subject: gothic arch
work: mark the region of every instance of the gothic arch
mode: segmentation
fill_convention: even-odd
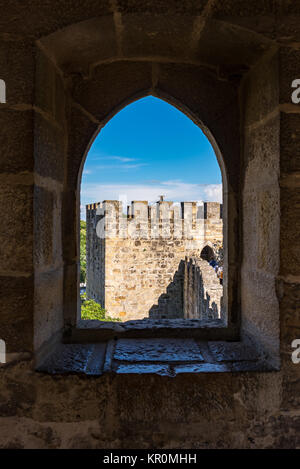
[[[241,201],[244,179],[240,176],[243,172],[242,143],[240,138],[242,122],[240,116],[241,105],[239,92],[243,76],[268,47],[269,41],[255,34],[240,29],[237,36],[235,60],[239,61],[225,70],[222,64],[227,56],[226,46],[218,35],[219,47],[214,57],[215,64],[205,62],[204,56],[198,59],[193,58],[193,49],[188,48],[183,52],[176,37],[176,26],[179,19],[173,18],[170,24],[170,36],[174,45],[171,56],[167,54],[162,27],[157,33],[157,54],[153,55],[147,44],[145,30],[141,34],[141,49],[132,55],[127,46],[118,54],[110,50],[106,50],[106,56],[97,57],[89,55],[93,41],[99,39],[97,34],[82,42],[82,51],[72,55],[70,51],[78,49],[78,40],[90,24],[76,24],[70,29],[66,28],[38,41],[37,66],[37,88],[41,86],[41,74],[48,70],[47,76],[55,76],[55,81],[48,86],[51,99],[45,100],[43,93],[36,93],[36,107],[45,108],[54,102],[57,107],[55,117],[59,125],[53,131],[53,123],[47,130],[44,113],[37,116],[35,127],[36,144],[35,165],[37,171],[49,173],[54,171],[51,159],[55,160],[56,171],[55,200],[57,211],[61,210],[61,218],[54,216],[55,223],[60,223],[61,245],[57,251],[61,253],[63,269],[62,299],[56,308],[58,329],[61,324],[60,310],[64,310],[64,327],[75,327],[79,318],[77,285],[79,256],[78,230],[79,210],[79,181],[86,155],[95,137],[110,118],[121,109],[135,100],[150,94],[165,100],[183,112],[201,128],[211,142],[219,162],[223,179],[224,242],[225,252],[224,264],[231,267],[224,275],[224,302],[228,311],[228,327],[237,332],[240,326],[241,296],[240,266],[243,254]],[[36,205],[44,204],[45,193],[37,187],[35,200]],[[55,142],[54,148],[42,162],[41,157],[50,142]],[[68,55],[59,55],[67,40],[75,47],[62,51]],[[247,51],[249,36],[255,45],[250,56]],[[107,17],[105,26],[112,35],[113,25]],[[39,329],[43,321],[37,309],[36,314]],[[39,243],[42,236],[38,229],[35,236]],[[42,303],[39,296],[39,310],[46,310]],[[210,34],[219,25],[212,22]],[[229,30],[225,24],[222,33],[229,34]],[[153,27],[155,31],[157,19],[153,19]],[[132,43],[134,47],[136,37],[132,36]]]

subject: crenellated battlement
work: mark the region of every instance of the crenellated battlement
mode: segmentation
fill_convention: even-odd
[[[148,201],[132,201],[130,205],[127,206],[127,215],[123,214],[129,219],[136,218],[152,218],[154,217],[161,218],[165,217],[168,213],[172,214],[176,213],[176,217],[184,219],[222,219],[222,204],[215,202],[194,202],[181,202],[179,203],[171,201],[159,201],[150,205]],[[123,202],[115,200],[104,200],[103,202],[99,202],[86,205],[87,214],[100,208],[106,210],[110,213],[114,210],[116,214],[123,213]]]
[[[164,238],[172,238],[199,239],[204,237],[206,231],[214,224],[214,232],[219,224],[219,235],[222,236],[222,204],[215,202],[185,202],[177,203],[161,200],[154,204],[149,204],[148,201],[133,201],[127,208],[127,214],[123,210],[123,202],[115,200],[106,200],[102,202],[90,204],[86,206],[87,221],[92,222],[99,238],[125,238],[130,237],[135,239]]]
[[[106,200],[102,202],[87,205],[87,296],[94,299],[108,310],[110,316],[125,319],[134,319],[147,317],[156,318],[167,317],[182,318],[184,314],[182,289],[183,275],[182,267],[186,256],[199,258],[202,250],[207,244],[211,246],[222,245],[223,236],[222,205],[215,202],[186,202],[176,203],[164,201],[162,197],[158,203],[150,204],[146,201],[132,201],[128,207],[123,207],[122,202],[115,200]]]

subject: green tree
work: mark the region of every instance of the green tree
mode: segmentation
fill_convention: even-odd
[[[86,222],[82,220],[80,220],[80,283],[86,283]]]
[[[118,318],[112,318],[108,316],[106,316],[106,310],[99,304],[93,300],[89,299],[86,299],[86,294],[82,294],[84,295],[81,295],[81,318],[86,320],[87,319],[91,319],[103,321],[109,321],[118,322],[121,320]]]

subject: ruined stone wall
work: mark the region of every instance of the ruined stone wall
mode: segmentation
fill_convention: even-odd
[[[90,206],[90,208],[86,213],[86,257],[88,261],[87,265],[86,278],[88,297],[97,300],[102,305],[104,305],[105,299],[105,288],[104,290],[105,282],[105,243],[97,235],[96,231],[97,217],[96,213],[97,208],[96,204],[94,206]]]
[[[184,317],[188,319],[220,319],[224,317],[223,308],[223,287],[213,268],[209,264],[206,260],[195,258],[186,258],[184,265]]]
[[[160,202],[150,207],[147,202],[133,202],[129,208],[127,217],[122,216],[122,204],[116,201],[108,201],[87,206],[87,296],[104,306],[110,316],[124,320],[149,318],[183,318],[183,280],[185,256],[199,256],[203,247],[209,242],[222,242],[223,234],[222,230],[221,207],[219,203],[209,203],[184,202],[180,206],[167,202]],[[96,233],[97,223],[99,231],[104,228],[105,237],[99,238]]]

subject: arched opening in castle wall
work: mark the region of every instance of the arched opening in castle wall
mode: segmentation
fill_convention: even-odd
[[[299,75],[299,9],[295,1],[165,1],[43,1],[6,2],[0,16],[0,51],[1,79],[6,83],[5,103],[0,103],[1,145],[1,281],[0,362],[1,384],[1,448],[80,448],[228,448],[299,447],[299,396],[300,368],[292,360],[292,343],[299,334],[300,249],[299,226],[299,105],[291,101],[292,84]],[[210,130],[222,155],[227,181],[224,199],[224,241],[228,274],[224,278],[224,303],[227,309],[227,328],[175,329],[129,330],[117,323],[112,332],[106,327],[95,329],[80,321],[79,282],[79,182],[85,156],[96,135],[116,112],[135,100],[151,94],[165,99]],[[195,259],[187,259],[186,315],[193,301],[193,278],[200,273]]]
[[[130,151],[131,158],[125,158],[126,163],[122,164],[123,157],[105,155],[101,157],[101,143],[108,145],[106,134],[102,130],[90,148],[83,170],[81,195],[86,201],[85,190],[93,187],[94,199],[89,198],[89,203],[81,211],[81,219],[86,215],[86,222],[80,220],[82,238],[82,226],[86,223],[86,264],[84,268],[85,284],[81,284],[81,290],[86,288],[85,295],[81,299],[82,319],[97,319],[96,313],[89,317],[88,308],[93,300],[97,305],[99,319],[109,321],[123,321],[149,319],[157,320],[166,319],[202,319],[206,327],[210,325],[208,319],[221,319],[219,300],[218,309],[209,304],[207,308],[199,309],[196,304],[198,300],[195,295],[195,304],[191,305],[188,317],[184,311],[185,257],[199,259],[204,245],[209,242],[219,251],[223,250],[223,231],[222,204],[216,201],[208,202],[198,198],[213,190],[218,198],[222,192],[222,185],[196,184],[201,178],[222,178],[217,161],[210,163],[210,159],[214,159],[214,152],[209,142],[199,128],[197,136],[202,143],[197,145],[198,151],[207,152],[206,161],[212,175],[203,163],[198,165],[189,155],[187,144],[182,144],[182,158],[192,175],[194,184],[188,184],[190,179],[180,180],[175,187],[171,180],[161,184],[157,181],[157,194],[165,189],[169,194],[176,193],[176,200],[156,195],[156,201],[146,199],[145,192],[152,193],[156,186],[140,183],[136,186],[127,182],[128,172],[122,177],[122,169],[146,165],[148,174],[159,175],[163,178],[164,153],[155,165],[153,156],[136,159],[133,148]],[[167,133],[166,119],[177,116],[177,125],[189,125],[186,137],[186,143],[191,139],[196,140],[192,122],[187,123],[187,119],[166,103],[152,98],[140,101],[138,106],[147,106],[148,113],[157,112],[158,104],[160,111],[165,113],[160,128],[161,135]],[[211,283],[210,277],[218,282],[223,295],[223,289],[212,266],[201,281]],[[108,134],[115,140],[118,136],[118,125],[111,119]],[[179,193],[189,186],[193,188],[194,199],[190,197],[183,203],[185,193]],[[126,191],[137,193],[141,199],[127,202],[128,198]],[[107,168],[110,168],[109,185],[104,185],[105,175],[101,177],[101,170],[107,174]],[[152,123],[145,124],[149,135],[156,130]],[[119,171],[118,179],[125,182],[114,183],[115,170]],[[133,111],[129,109],[126,121],[133,119]],[[159,143],[163,147],[167,146],[167,136]],[[178,168],[176,180],[183,176]],[[129,128],[134,128],[134,120],[128,124]],[[139,151],[145,151],[146,140]],[[221,317],[226,325],[225,312]],[[172,134],[168,138],[176,139],[176,135]],[[174,157],[173,168],[178,164]],[[195,283],[194,290],[201,291]],[[81,240],[81,251],[85,250]],[[114,197],[120,200],[106,200]],[[198,171],[198,180],[194,175]],[[92,179],[93,183],[85,182]],[[113,155],[119,154],[113,150]],[[82,213],[86,207],[86,214]],[[127,132],[126,139],[130,138]],[[168,146],[172,143],[169,139]],[[159,152],[159,148],[153,151]]]
[[[101,129],[118,111],[135,100],[151,94],[165,100],[182,111],[196,123],[209,138],[219,162],[223,178],[224,267],[228,266],[228,271],[224,270],[223,299],[228,329],[234,337],[250,335],[276,354],[278,350],[278,320],[270,321],[270,312],[260,313],[268,302],[262,301],[259,286],[266,282],[273,313],[276,317],[278,308],[273,278],[277,273],[278,256],[269,256],[270,250],[276,242],[278,212],[266,191],[266,183],[270,184],[271,197],[278,196],[278,151],[277,140],[273,138],[274,147],[270,153],[274,162],[271,173],[265,167],[264,156],[255,149],[263,136],[254,131],[253,124],[261,115],[254,110],[262,107],[257,102],[255,84],[267,77],[272,90],[276,90],[276,51],[268,48],[268,41],[263,41],[263,47],[258,36],[250,39],[258,42],[255,59],[262,62],[261,73],[255,66],[244,80],[243,70],[233,65],[229,70],[221,69],[224,76],[190,58],[180,59],[176,52],[176,60],[161,59],[164,54],[160,49],[160,59],[154,60],[145,50],[138,60],[132,57],[95,60],[95,56],[72,54],[76,50],[84,51],[83,42],[76,46],[76,42],[80,35],[74,34],[75,30],[81,31],[86,25],[83,23],[71,26],[40,41],[37,55],[36,78],[36,103],[43,109],[49,109],[54,120],[45,119],[44,114],[37,114],[35,121],[35,169],[43,178],[35,188],[35,213],[40,212],[35,231],[37,252],[34,263],[41,274],[35,276],[35,345],[37,349],[62,334],[63,330],[76,328],[80,320],[79,261],[80,178],[88,150]],[[252,68],[254,55],[247,55],[247,40],[242,34],[237,45],[238,57]],[[53,288],[57,291],[54,302],[48,303],[49,296],[43,294],[48,269]],[[267,88],[266,99],[272,109],[276,106],[278,95]],[[261,250],[265,264],[260,267],[256,266],[253,255],[256,248]],[[48,93],[42,92],[39,83],[45,73],[50,80]],[[278,120],[272,120],[272,136],[278,135]],[[64,47],[66,37],[72,37],[73,44],[71,49]],[[255,223],[256,229],[248,231],[247,218]],[[259,209],[266,199],[270,206],[270,210]],[[261,230],[266,230],[270,239],[266,242]],[[240,133],[241,125],[243,130],[243,143],[241,147]],[[84,61],[96,61],[87,67]],[[244,166],[242,153],[248,161]],[[86,47],[91,50],[90,39]],[[70,73],[70,80],[63,79]],[[240,113],[243,109],[243,123]]]

